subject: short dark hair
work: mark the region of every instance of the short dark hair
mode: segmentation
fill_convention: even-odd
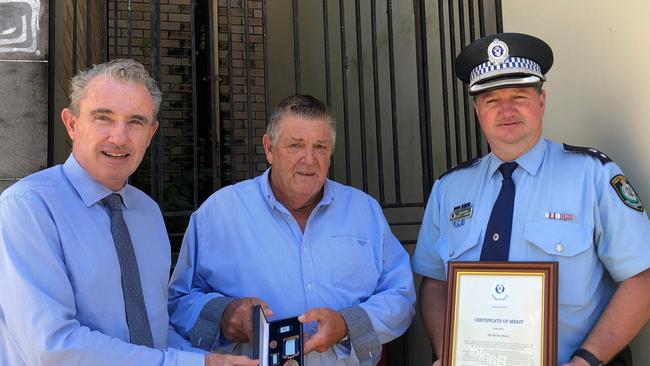
[[[336,121],[329,107],[318,99],[310,95],[305,95],[297,94],[289,97],[281,101],[274,109],[269,119],[267,126],[267,133],[270,137],[272,146],[275,146],[281,132],[281,120],[287,114],[293,114],[311,119],[324,119],[328,121],[331,129],[332,149],[334,149],[336,134]]]

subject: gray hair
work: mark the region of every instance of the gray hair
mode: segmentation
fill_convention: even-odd
[[[274,109],[269,119],[267,126],[267,133],[270,137],[272,146],[275,146],[281,132],[282,125],[281,120],[288,114],[293,114],[311,119],[324,119],[328,121],[331,130],[332,152],[334,149],[336,138],[336,122],[334,116],[328,107],[320,100],[310,95],[295,95],[287,98],[280,102]]]
[[[114,80],[120,81],[131,82],[140,85],[144,85],[148,90],[152,98],[154,106],[154,118],[156,118],[161,104],[162,94],[155,81],[149,74],[142,64],[131,59],[115,59],[108,62],[96,65],[89,69],[80,72],[71,79],[70,84],[70,103],[69,107],[75,117],[79,115],[79,102],[84,96],[88,84],[94,77],[101,76],[106,76]]]

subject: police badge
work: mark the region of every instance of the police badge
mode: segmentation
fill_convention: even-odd
[[[624,175],[619,174],[611,179],[610,183],[624,204],[631,208],[641,212],[643,212],[644,208],[641,201],[639,197],[632,186]]]
[[[488,58],[491,63],[496,65],[501,64],[509,57],[509,50],[507,44],[496,37],[490,44],[487,51],[488,55]]]

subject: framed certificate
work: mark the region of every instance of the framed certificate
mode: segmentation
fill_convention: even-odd
[[[450,262],[448,267],[447,302],[442,360],[444,366],[514,365],[521,366],[555,366],[557,361],[557,278],[558,266],[556,262]]]

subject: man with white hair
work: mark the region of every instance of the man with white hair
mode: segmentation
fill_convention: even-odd
[[[306,366],[327,365],[374,365],[381,357],[381,345],[402,334],[408,327],[414,314],[415,293],[408,255],[391,231],[379,205],[372,197],[356,189],[327,179],[336,133],[334,118],[327,106],[310,95],[295,95],[280,102],[270,117],[263,143],[269,167],[262,175],[222,189],[213,194],[191,217],[170,286],[170,306],[171,322],[181,334],[191,340],[193,346],[209,350],[238,348],[241,352],[250,354],[253,328],[253,305],[261,304],[268,315],[280,319],[299,315],[309,336],[304,345]]]

